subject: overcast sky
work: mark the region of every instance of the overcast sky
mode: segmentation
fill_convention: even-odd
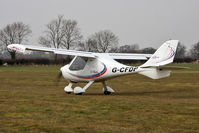
[[[109,29],[119,37],[119,41],[121,45],[138,43],[142,48],[151,46],[155,48],[159,46],[165,41],[169,39],[178,39],[189,48],[193,44],[199,41],[199,0],[0,0],[0,28],[2,28],[6,25],[17,21],[21,21],[30,25],[33,32],[30,43],[38,44],[38,38],[45,29],[45,25],[60,14],[64,15],[66,19],[75,19],[77,22],[85,39],[90,35],[101,30]]]

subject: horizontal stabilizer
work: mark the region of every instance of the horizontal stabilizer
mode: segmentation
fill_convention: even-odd
[[[143,71],[140,71],[139,74],[141,74],[150,78],[155,79],[165,78],[170,76],[171,71],[169,70],[163,70],[155,68],[147,68],[143,69]]]
[[[155,68],[165,70],[173,70],[186,69],[191,69],[189,67],[185,67],[173,66],[164,66],[154,67],[156,66],[153,67],[149,66],[151,67],[141,67],[144,68]]]

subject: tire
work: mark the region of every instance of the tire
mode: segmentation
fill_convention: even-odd
[[[110,95],[112,93],[108,91],[104,91],[105,96],[106,95]]]
[[[75,95],[82,95],[84,93],[78,93]]]

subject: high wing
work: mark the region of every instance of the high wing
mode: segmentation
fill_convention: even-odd
[[[8,50],[11,51],[15,51],[21,53],[25,53],[26,50],[37,51],[44,52],[48,52],[56,54],[67,55],[78,56],[82,57],[86,57],[95,58],[95,55],[91,52],[79,51],[71,50],[61,49],[51,48],[45,47],[35,46],[27,45],[15,44],[11,44],[7,46]]]
[[[97,53],[91,52],[79,51],[63,49],[50,48],[46,47],[35,46],[27,45],[15,44],[11,44],[7,46],[7,47],[9,51],[13,51],[21,53],[25,53],[26,50],[37,51],[44,52],[48,52],[56,54],[67,55],[78,56],[82,57],[97,58],[99,56],[104,54],[105,55],[112,57],[113,59],[132,60],[146,60],[151,57],[151,54],[137,54],[121,53]]]

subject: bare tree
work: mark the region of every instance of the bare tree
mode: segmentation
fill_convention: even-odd
[[[49,24],[46,25],[47,29],[44,33],[45,33],[44,36],[39,37],[39,43],[48,47],[61,48],[71,49],[70,48],[71,46],[75,44],[79,45],[78,44],[82,38],[82,36],[78,27],[77,26],[77,22],[73,20],[67,20],[61,15],[59,15],[57,19],[52,20]],[[55,60],[57,60],[57,56],[55,53]]]
[[[59,15],[57,19],[52,20],[49,24],[46,25],[47,29],[44,33],[46,35],[39,37],[39,43],[46,46],[50,47],[59,48],[65,48],[70,49],[70,46],[74,44],[79,42],[82,38],[82,36],[78,27],[77,26],[77,22],[73,20],[65,20],[63,16]]]
[[[45,46],[50,47],[51,47],[51,43],[52,43],[47,37],[41,36],[39,38],[39,43]],[[53,46],[55,46],[54,44]]]
[[[0,31],[0,41],[3,46],[4,44],[4,47],[8,46],[9,44],[18,43],[16,44],[21,44],[23,42],[28,41],[28,38],[32,32],[29,26],[30,25],[27,25],[21,22],[16,22],[12,24],[9,24],[4,28],[1,30]],[[15,57],[16,53],[14,52],[9,52],[11,56],[11,59],[14,60],[15,60]]]
[[[132,51],[136,51],[139,50],[139,44],[132,44],[131,43],[130,48]]]
[[[78,44],[80,42],[83,37],[80,32],[80,30],[77,26],[77,22],[74,20],[64,20],[63,23],[63,28],[64,36],[62,41],[63,45],[62,46],[68,49],[75,44]]]
[[[190,52],[191,55],[193,59],[195,59],[199,60],[199,42],[195,44],[194,44],[191,49]]]
[[[122,53],[130,53],[130,45],[124,45],[119,47],[119,52]]]
[[[89,38],[86,40],[78,43],[78,47],[75,48],[75,50],[85,51],[90,52],[98,52],[97,47],[97,42],[96,41],[91,39],[92,38]]]
[[[86,51],[91,52],[98,52],[97,43],[97,41],[93,39],[92,38],[91,36],[90,38],[88,38],[85,42],[85,47]]]
[[[50,23],[46,25],[47,29],[44,33],[45,33],[45,35],[40,37],[39,38],[39,43],[41,44],[49,47],[60,48],[60,47],[62,43],[63,38],[65,34],[64,30],[63,29],[63,20],[64,22],[63,16],[59,15],[57,19],[51,21]]]
[[[91,38],[91,39],[97,43],[97,51],[100,52],[108,52],[111,48],[115,46],[115,48],[118,44],[118,38],[115,34],[108,30],[103,30],[105,31],[100,31],[94,34]]]
[[[152,54],[154,54],[156,50],[157,49],[155,49],[151,47],[146,47],[148,48],[144,48],[140,50],[141,53]]]
[[[175,58],[184,58],[186,53],[186,47],[182,44],[180,42],[177,48]]]
[[[119,47],[119,52],[122,53],[138,53],[139,51],[139,45],[137,44],[133,44],[131,45],[124,45]]]
[[[76,48],[75,46],[75,50],[82,51],[87,51],[86,48],[86,46],[84,42],[79,42],[77,46]]]
[[[117,47],[113,47],[108,51],[111,53],[118,53],[119,52],[119,48]]]

